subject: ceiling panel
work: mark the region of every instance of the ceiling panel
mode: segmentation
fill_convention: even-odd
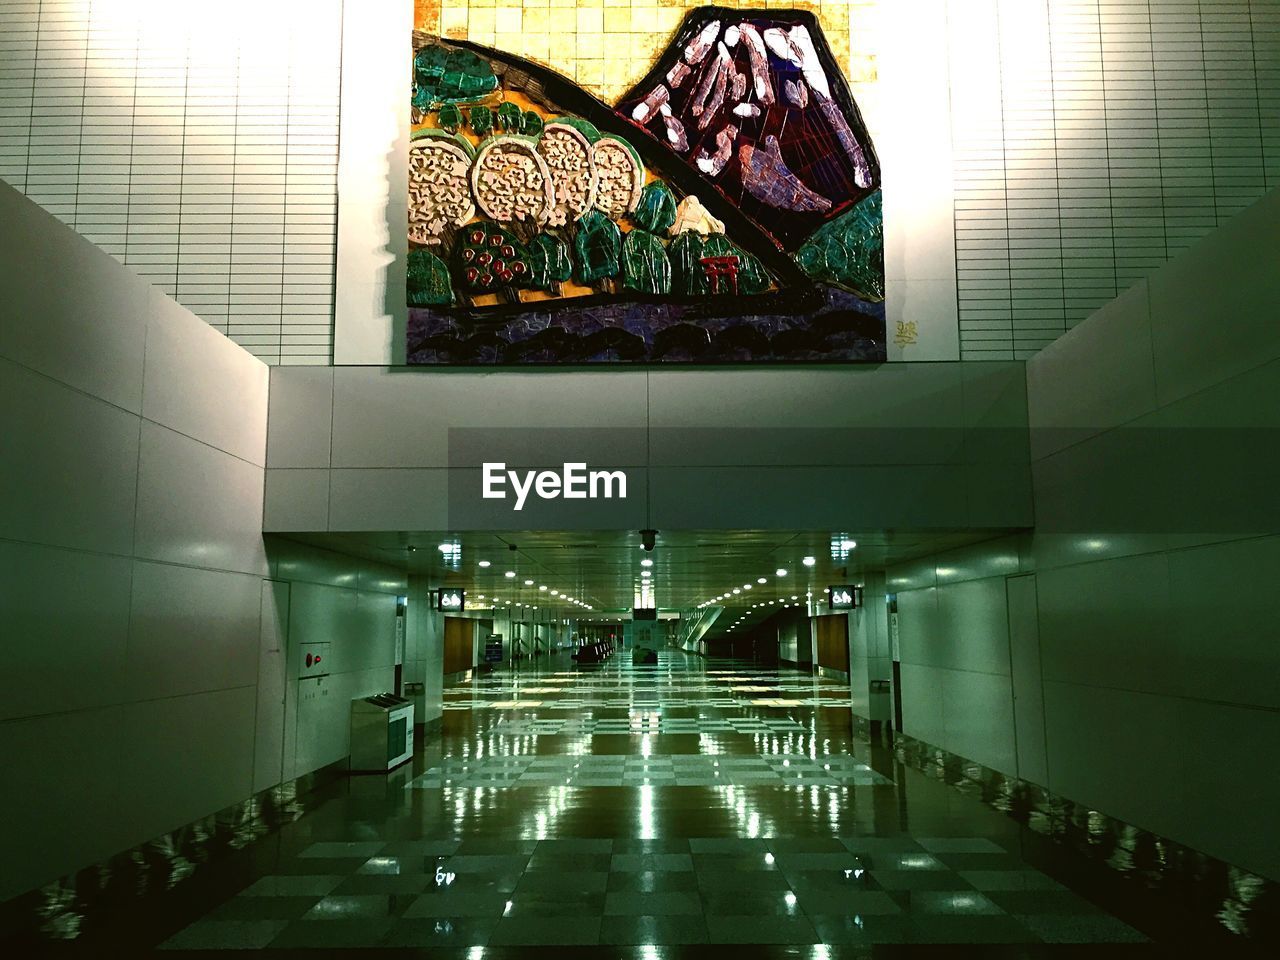
[[[585,610],[550,598],[553,590],[591,605],[595,612],[630,608],[643,570],[650,570],[659,607],[688,609],[729,592],[729,598],[718,602],[738,614],[760,600],[821,595],[829,584],[856,582],[865,572],[992,537],[993,531],[859,531],[692,530],[659,532],[654,552],[643,552],[638,531],[516,531],[499,533],[386,532],[307,534],[293,539],[383,563],[427,577],[433,585],[463,588],[471,595],[587,614]],[[852,549],[841,549],[843,540],[857,543]],[[646,557],[654,562],[649,569],[641,564]],[[813,566],[805,566],[804,557],[813,557]]]

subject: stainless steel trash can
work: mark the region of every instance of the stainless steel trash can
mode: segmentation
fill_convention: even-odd
[[[413,754],[414,707],[411,701],[386,692],[353,700],[351,706],[350,735],[350,772],[386,772],[411,759]]]

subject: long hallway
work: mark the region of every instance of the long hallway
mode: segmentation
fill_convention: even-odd
[[[1139,943],[1145,934],[1110,911],[1135,912],[1133,902],[1093,903],[1109,887],[1089,882],[1091,868],[1068,850],[1057,851],[982,801],[898,761],[893,752],[856,734],[845,684],[800,672],[663,651],[657,666],[633,666],[625,651],[596,666],[577,666],[564,653],[496,670],[449,688],[441,731],[428,734],[412,764],[389,776],[354,776],[319,792],[310,811],[234,856],[205,868],[199,883],[152,900],[142,919],[87,931],[79,945],[188,950],[227,948],[453,948],[473,960],[512,948],[545,945],[618,945],[646,958],[662,947],[703,944],[805,945],[803,956],[836,956],[843,945],[935,943]]]

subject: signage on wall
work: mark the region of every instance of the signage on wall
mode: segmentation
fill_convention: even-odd
[[[462,589],[446,588],[439,588],[437,592],[437,610],[444,612],[463,611],[465,602],[465,593]]]
[[[828,607],[832,611],[844,611],[856,609],[861,605],[862,588],[855,585],[834,585],[827,588]]]

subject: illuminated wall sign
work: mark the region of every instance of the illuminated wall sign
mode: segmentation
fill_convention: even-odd
[[[567,499],[627,499],[627,474],[621,470],[588,470],[586,463],[564,463],[561,471],[523,471],[507,470],[504,462],[484,462],[482,478],[482,498],[487,499],[508,499],[508,485],[514,496],[513,510],[521,511],[531,492],[542,500]]]
[[[842,611],[855,609],[861,605],[861,588],[855,585],[836,585],[827,587],[828,603],[830,611]]]
[[[464,590],[449,588],[442,588],[437,590],[437,610],[447,612],[460,611],[464,610],[465,594]]]

